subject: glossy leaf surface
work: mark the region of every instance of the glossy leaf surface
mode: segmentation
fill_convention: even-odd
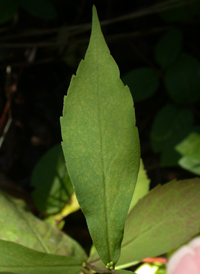
[[[181,51],[182,45],[182,34],[180,30],[176,29],[171,29],[173,30],[170,30],[161,37],[155,48],[155,58],[158,64],[165,68],[174,62],[179,55]]]
[[[138,102],[147,99],[155,94],[159,84],[159,79],[157,74],[155,70],[151,68],[145,67],[144,67],[132,70],[123,76],[122,81],[123,79],[124,84],[128,85],[130,89],[133,96],[135,102]]]
[[[23,274],[59,274],[76,274],[81,271],[82,267],[80,263],[74,259],[69,257],[49,254],[38,252],[33,250],[14,243],[0,240],[0,272],[11,272]]]
[[[36,217],[28,211],[24,202],[10,197],[0,192],[0,239],[15,242],[38,251],[60,255],[64,255],[74,257],[81,262],[85,261],[87,257],[83,250],[76,241],[71,238],[57,229],[52,227],[46,223]]]
[[[63,154],[62,149],[60,144],[58,144],[53,147],[46,153],[43,156],[38,162],[33,171],[31,179],[31,185],[35,188],[32,194],[33,199],[35,203],[39,210],[44,212],[48,214],[54,214],[60,211],[68,203],[70,203],[71,196],[74,191],[66,168]]]
[[[95,8],[93,8],[93,17],[92,32],[88,49],[84,60],[80,64],[76,76],[73,76],[70,85],[67,96],[65,97],[63,115],[61,122],[64,154],[68,171],[76,192],[77,198],[85,216],[93,242],[104,264],[111,262],[117,263],[120,253],[120,248],[126,216],[129,208],[138,174],[140,154],[138,132],[135,126],[135,117],[132,98],[128,86],[125,87],[119,77],[119,69],[111,55],[103,37]]]

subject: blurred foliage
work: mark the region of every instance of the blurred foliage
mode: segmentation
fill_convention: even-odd
[[[151,134],[151,141],[153,148],[155,152],[161,152],[161,165],[165,165],[165,166],[173,164],[175,165],[180,157],[180,155],[174,150],[174,146],[189,134],[189,132],[193,129],[194,117],[193,113],[189,109],[185,107],[177,106],[173,104],[170,104],[163,107],[158,113],[153,123]]]
[[[21,6],[25,10],[32,15],[48,20],[56,19],[57,15],[56,9],[55,8],[49,1],[45,0],[0,0],[0,22],[1,24],[11,20],[18,11],[18,10]]]
[[[18,8],[18,1],[14,0],[0,0],[0,24],[4,23],[12,19],[14,16]]]
[[[158,87],[159,83],[159,79],[157,74],[156,71],[150,68],[143,67],[131,71],[125,75],[122,79],[124,83],[124,84],[128,85],[131,91],[135,102],[138,102],[147,99],[153,95],[156,91]]]
[[[38,162],[33,171],[31,179],[31,184],[34,188],[32,195],[34,201],[39,210],[48,214],[54,214],[60,212],[65,206],[70,204],[71,197],[74,191],[66,168],[63,154],[62,149],[60,144],[57,144],[46,153]]]
[[[197,175],[200,175],[200,134],[193,132],[195,133],[192,133],[188,136],[180,143],[176,146],[176,149],[182,156],[178,162],[181,167]]]
[[[155,47],[155,59],[157,62],[163,69],[167,67],[175,61],[179,55],[181,51],[182,45],[182,39],[183,39],[181,31],[178,29],[171,29],[163,35]]]

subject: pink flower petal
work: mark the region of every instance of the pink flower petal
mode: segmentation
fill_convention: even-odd
[[[196,237],[198,238],[193,239],[189,244],[182,247],[174,253],[170,259],[169,260],[167,266],[167,273],[170,274],[200,274],[200,237]]]

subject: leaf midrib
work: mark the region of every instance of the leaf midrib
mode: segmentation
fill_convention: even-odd
[[[22,212],[19,208],[13,201],[9,199],[9,198],[8,196],[9,201],[15,206],[19,214],[24,220],[30,229],[37,239],[39,243],[40,243],[42,248],[44,249],[45,253],[51,254],[50,250],[49,249],[45,243],[42,239],[39,233],[38,234],[36,229],[34,229],[33,225],[30,224],[28,218],[25,218],[25,217]]]
[[[97,64],[96,68],[96,72],[97,78],[96,76],[97,82],[97,89],[98,107],[99,124],[100,132],[100,150],[102,163],[103,171],[103,178],[104,196],[104,201],[106,217],[106,230],[108,237],[106,237],[106,240],[108,248],[109,258],[109,263],[111,260],[111,254],[110,243],[109,238],[110,238],[109,234],[108,215],[107,196],[106,184],[105,167],[104,156],[103,137],[102,130],[101,111],[100,100],[101,98],[99,90],[99,77],[100,79],[99,73],[99,69],[98,56],[100,55],[98,49],[98,47],[96,47],[96,50],[97,54],[95,54],[95,63]],[[98,45],[98,38],[96,44]]]

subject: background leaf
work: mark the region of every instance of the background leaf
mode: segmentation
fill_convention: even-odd
[[[185,104],[197,102],[200,98],[200,65],[199,61],[192,56],[184,53],[170,66],[166,72],[165,77],[165,81],[166,89],[168,93],[172,100],[179,104]]]
[[[33,15],[39,17],[43,19],[49,20],[56,19],[57,15],[57,13],[54,6],[48,1],[46,0],[19,0],[20,5],[28,12]]]
[[[131,210],[139,200],[149,192],[149,187],[150,181],[146,173],[146,169],[145,171],[144,166],[142,159],[140,159],[140,167],[139,171],[136,185],[133,196],[129,209],[129,213]]]
[[[200,134],[193,132],[179,144],[176,146],[176,150],[181,154],[185,156],[189,156],[200,160]]]
[[[158,113],[153,123],[151,134],[151,143],[153,148],[155,152],[161,152],[161,165],[166,166],[172,165],[176,165],[181,155],[175,151],[174,147],[193,130],[193,119],[194,121],[193,113],[187,108],[181,107],[171,104],[163,107]]]
[[[0,24],[5,23],[13,18],[18,9],[19,4],[17,0],[0,0]]]
[[[158,64],[162,66],[161,67],[165,68],[171,64],[176,60],[179,55],[181,51],[182,45],[182,34],[180,30],[176,29],[171,29],[161,37],[161,38],[155,47],[155,58]]]
[[[0,271],[8,272],[11,271],[15,273],[30,274],[58,274],[56,273],[63,274],[76,274],[81,271],[82,267],[80,263],[74,259],[69,257],[49,254],[38,252],[14,243],[0,240]]]
[[[138,102],[148,98],[155,94],[159,84],[159,79],[157,74],[155,70],[151,68],[145,67],[144,67],[132,70],[123,76],[122,81],[123,79],[124,84],[128,85],[130,89],[133,96],[135,102]]]
[[[21,244],[25,246],[33,249],[39,251],[61,255],[65,255],[67,256],[74,257],[82,263],[87,257],[83,250],[76,241],[71,238],[57,229],[52,227],[51,226],[35,217],[33,214],[28,211],[23,201],[12,198],[0,193],[0,239],[6,240]]]
[[[31,181],[31,185],[35,187],[34,191],[32,192],[32,196],[35,203],[39,210],[47,213],[48,214],[54,214],[60,211],[66,204],[70,202],[71,195],[74,191],[65,165],[65,162],[61,146],[61,144],[57,144],[46,153],[39,161],[35,167],[32,174]]]
[[[183,168],[197,175],[200,175],[200,161],[196,159],[189,156],[184,156],[186,157],[182,157],[178,162],[179,165]]]
[[[72,78],[67,96],[64,101],[63,117],[61,119],[61,123],[63,142],[62,144],[67,167],[70,177],[74,185],[77,198],[86,218],[90,233],[96,248],[103,262],[106,264],[111,261],[116,263],[120,254],[120,247],[124,228],[125,220],[130,204],[139,168],[139,140],[137,128],[135,126],[135,118],[132,98],[128,87],[124,87],[123,83],[119,78],[119,71],[117,66],[110,54],[109,50],[102,35],[96,11],[94,7],[93,12],[93,17],[92,32],[88,49],[84,61],[81,62],[77,71],[77,75]]]
[[[179,246],[190,239],[193,236],[199,232],[200,228],[200,198],[200,178],[180,181],[173,181],[163,186],[159,186],[154,189],[141,200],[137,204],[132,210],[128,216],[126,223],[124,236],[122,244],[122,250],[120,259],[118,264],[123,264],[132,261],[139,261],[145,258],[158,256],[158,255],[163,254]]]
[[[200,134],[194,132],[192,133],[174,148],[182,155],[182,156],[178,163],[183,168],[195,174],[200,175]]]

